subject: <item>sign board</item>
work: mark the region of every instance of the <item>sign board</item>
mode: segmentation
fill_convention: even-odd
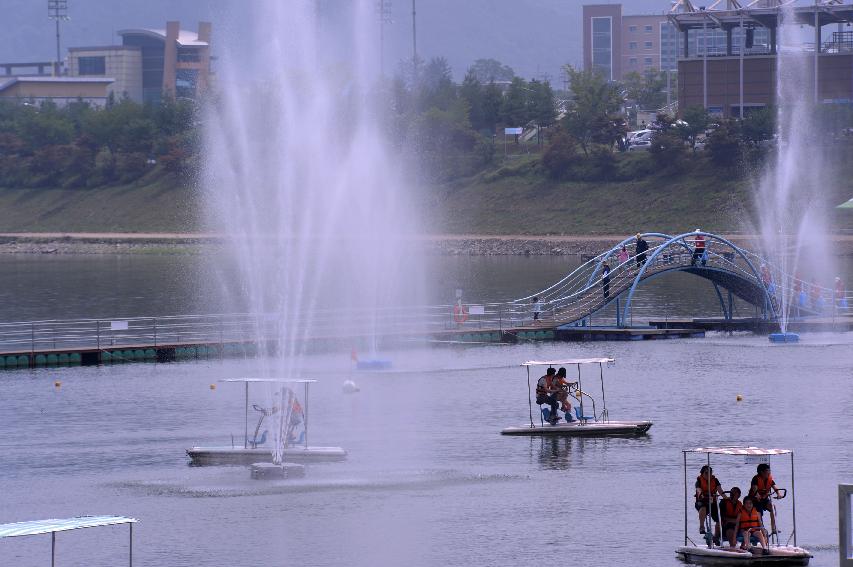
[[[769,463],[769,455],[745,455],[745,464],[752,465]]]
[[[505,128],[505,135],[520,135],[524,132],[522,127],[517,127],[515,128]]]
[[[110,321],[110,330],[114,331],[119,330],[128,330],[129,327],[129,323],[126,319],[121,321]]]
[[[484,315],[485,313],[485,309],[483,305],[470,305],[468,309],[469,314],[472,315]]]

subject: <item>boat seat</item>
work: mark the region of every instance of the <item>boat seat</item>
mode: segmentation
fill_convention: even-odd
[[[252,448],[257,448],[257,446],[262,445],[266,442],[267,435],[268,431],[266,430],[265,429],[261,436],[257,441],[253,440],[248,440],[248,445]]]
[[[581,408],[578,406],[574,406],[574,410],[578,420],[582,421],[595,420],[595,416],[583,416],[581,412]]]

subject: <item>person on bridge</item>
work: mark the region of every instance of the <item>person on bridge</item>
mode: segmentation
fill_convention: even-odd
[[[602,274],[601,278],[603,294],[603,298],[606,302],[608,300],[610,293],[610,267],[608,263],[604,263],[602,270]]]
[[[550,366],[544,375],[537,380],[536,393],[536,402],[538,405],[549,404],[550,408],[549,418],[548,420],[553,426],[559,419],[557,412],[559,403],[558,392],[562,389],[558,386],[559,380],[556,375],[556,369]]]
[[[696,228],[695,231],[696,235],[694,238],[694,248],[691,261],[691,266],[696,266],[697,261],[701,261],[702,266],[706,266],[706,258],[705,254],[706,250],[706,243],[704,235],[702,235],[700,229]]]
[[[629,259],[629,254],[626,245],[623,244],[619,252],[617,257],[619,265],[625,264]]]
[[[534,322],[539,320],[543,308],[542,304],[538,297],[533,297],[533,318]]]
[[[835,303],[837,308],[845,309],[848,307],[848,303],[847,299],[845,295],[846,292],[844,284],[841,278],[837,276],[835,279],[835,285],[834,289]]]
[[[636,236],[635,254],[637,267],[640,268],[645,264],[646,260],[647,253],[649,246],[647,242],[643,239],[641,234],[639,232]]]
[[[725,494],[718,480],[713,474],[713,470],[707,465],[703,465],[697,478],[695,484],[695,508],[699,513],[700,534],[706,534],[705,523],[709,512],[715,526],[714,531],[714,541],[719,545],[721,535],[720,530],[717,500],[718,496],[725,498]]]

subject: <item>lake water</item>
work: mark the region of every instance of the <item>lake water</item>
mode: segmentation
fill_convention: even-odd
[[[586,565],[679,565],[673,553],[684,537],[684,493],[681,449],[700,445],[750,443],[795,449],[798,543],[814,551],[813,566],[837,566],[837,483],[852,481],[853,334],[807,334],[800,345],[772,346],[763,337],[710,335],[704,339],[617,343],[491,345],[460,347],[437,346],[381,353],[395,362],[392,372],[361,373],[351,370],[348,350],[313,355],[305,360],[304,376],[318,379],[309,399],[311,444],[342,446],[350,452],[345,462],[309,465],[304,479],[293,481],[251,481],[246,467],[188,467],[184,449],[195,444],[227,444],[243,435],[243,407],[241,387],[224,384],[210,390],[217,379],[254,374],[258,361],[233,360],[0,372],[1,522],[91,514],[125,514],[141,519],[134,531],[134,564],[147,566],[294,565],[529,565],[541,563],[582,563]],[[204,312],[221,302],[229,275],[212,274],[199,286],[199,256],[118,256],[114,257],[0,257],[3,320],[61,317],[104,317]],[[607,355],[618,361],[605,372],[610,417],[654,420],[649,437],[637,439],[546,439],[501,437],[499,430],[527,420],[527,388],[521,360]],[[474,298],[524,295],[561,276],[569,258],[436,258],[434,298],[449,303],[457,286]],[[113,566],[126,562],[127,527],[112,527],[57,534],[58,565]],[[647,316],[715,314],[716,300],[703,282],[677,275],[656,280],[638,301]],[[49,536],[0,540],[0,565],[41,566],[50,562]],[[712,461],[724,488],[747,486],[755,468],[734,457]],[[781,457],[771,463],[778,485],[791,488],[788,461]],[[783,540],[791,533],[791,497],[778,504]],[[362,391],[346,396],[340,387],[347,377],[356,381]],[[694,541],[699,537],[690,499],[688,530]],[[702,462],[697,456],[688,470],[691,484]]]

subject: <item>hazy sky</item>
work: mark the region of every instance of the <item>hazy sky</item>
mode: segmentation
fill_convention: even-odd
[[[417,0],[419,53],[424,59],[441,54],[449,60],[458,79],[473,59],[493,57],[513,67],[517,73],[528,78],[548,73],[556,82],[561,64],[570,63],[579,64],[581,59],[581,8],[584,0]],[[116,30],[133,27],[164,27],[166,20],[181,20],[184,28],[195,29],[197,20],[211,20],[214,25],[214,52],[220,54],[227,49],[246,56],[240,39],[252,30],[251,17],[242,7],[259,4],[256,0],[68,0],[71,21],[63,25],[63,51],[70,46],[104,45],[119,43]],[[47,0],[0,0],[0,62],[52,60],[55,52],[54,27],[47,17]],[[386,59],[392,67],[401,58],[411,56],[411,0],[392,0],[393,23],[387,27]],[[662,13],[670,7],[669,0],[624,0],[623,13]],[[347,4],[350,0],[324,0],[334,8],[334,4]],[[590,3],[608,3],[601,0],[586,0]],[[285,3],[306,0],[278,0]]]

